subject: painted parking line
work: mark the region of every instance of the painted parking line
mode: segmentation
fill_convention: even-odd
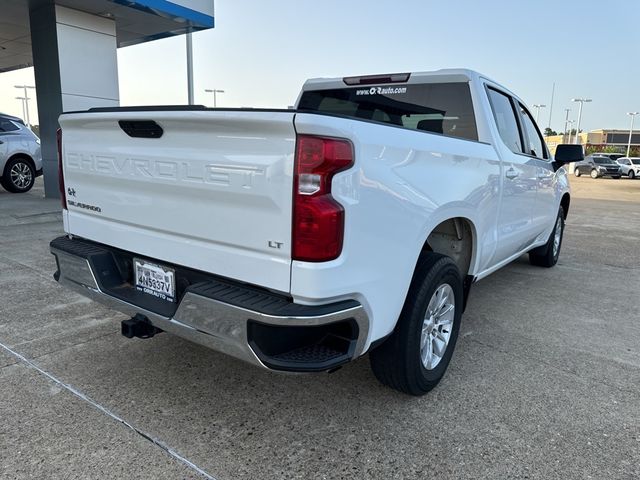
[[[98,403],[83,393],[72,386],[63,382],[53,375],[43,369],[26,357],[0,342],[0,347],[17,359],[46,377],[60,387],[66,390],[83,401],[89,404],[114,420],[125,426],[164,451],[172,457],[186,466],[209,480],[217,480],[213,476],[197,465],[180,454],[175,450],[160,440],[150,435]]]

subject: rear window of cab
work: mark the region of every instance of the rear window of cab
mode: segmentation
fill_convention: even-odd
[[[388,124],[404,128],[433,133],[470,140],[478,140],[477,130],[469,84],[462,82],[417,84],[400,84],[308,91],[303,92],[297,109],[345,116]]]

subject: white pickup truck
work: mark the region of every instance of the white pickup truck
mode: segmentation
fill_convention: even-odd
[[[583,159],[578,145],[560,145],[553,159],[525,103],[499,84],[471,70],[457,70],[308,80],[293,110],[211,109],[200,107],[155,107],[95,109],[60,116],[60,181],[65,235],[50,242],[57,261],[56,281],[132,317],[122,322],[122,333],[129,337],[149,337],[163,330],[271,370],[301,372],[330,371],[369,352],[373,373],[384,384],[413,395],[425,394],[439,382],[451,359],[471,284],[528,252],[532,264],[551,268],[558,259],[570,197],[564,164]]]

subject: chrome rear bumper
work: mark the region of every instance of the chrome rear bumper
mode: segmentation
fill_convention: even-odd
[[[112,255],[109,247],[84,241],[62,237],[51,242],[51,253],[56,257],[58,270],[54,276],[59,283],[91,299],[132,317],[138,314],[145,316],[155,327],[215,350],[264,368],[288,371],[322,371],[329,370],[363,354],[369,328],[368,318],[362,306],[354,301],[343,302],[318,307],[312,306],[308,307],[290,303],[295,314],[278,315],[267,309],[254,309],[228,303],[211,297],[206,294],[208,286],[187,289],[179,300],[174,315],[164,316],[114,296],[103,288],[91,255]],[[270,335],[269,328],[273,328],[273,336],[296,331],[296,327],[322,332],[341,322],[355,323],[354,334],[346,351],[323,362],[304,362],[305,355],[283,355],[261,350],[259,341],[249,338],[251,325],[258,325],[257,329]],[[104,275],[102,263],[100,271]],[[332,305],[343,308],[331,308]]]

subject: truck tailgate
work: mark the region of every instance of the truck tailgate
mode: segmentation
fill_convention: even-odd
[[[295,147],[294,113],[283,111],[186,111],[124,110],[63,114],[60,118],[63,143],[63,169],[68,205],[66,232],[158,260],[185,266],[285,292],[290,291],[291,237],[293,162]]]

